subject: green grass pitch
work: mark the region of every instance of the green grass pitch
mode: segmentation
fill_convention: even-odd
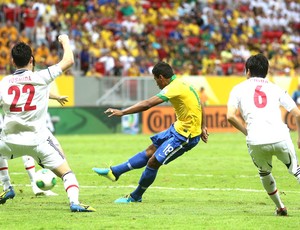
[[[161,168],[156,180],[143,197],[143,203],[121,204],[113,204],[115,199],[131,192],[137,184],[143,169],[135,170],[121,176],[118,182],[112,182],[95,174],[90,168],[95,167],[105,167],[110,164],[116,164],[125,161],[132,155],[142,150],[150,144],[149,135],[125,135],[120,134],[110,135],[57,136],[63,148],[72,169],[75,173],[80,185],[80,199],[82,203],[89,204],[98,210],[94,213],[70,213],[67,196],[63,188],[63,184],[60,179],[53,191],[60,195],[56,197],[35,197],[31,191],[29,180],[20,158],[9,161],[10,174],[16,193],[16,197],[0,207],[1,220],[0,225],[0,230],[13,229],[38,229],[42,230],[55,229],[138,229],[207,229],[211,230],[254,229],[297,229],[300,225],[300,188],[298,183],[287,171],[284,165],[274,158],[273,163],[273,174],[277,181],[277,186],[281,194],[282,199],[288,209],[289,217],[274,217],[275,206],[264,191],[259,179],[257,172],[248,155],[244,136],[239,133],[228,134],[210,134],[208,144],[201,143],[192,150],[168,165]],[[293,140],[296,141],[296,133],[292,133]]]

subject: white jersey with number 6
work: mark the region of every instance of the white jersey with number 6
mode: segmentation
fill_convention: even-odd
[[[230,94],[227,106],[234,106],[235,108],[239,108],[247,126],[247,132],[248,134],[246,138],[248,144],[254,145],[274,143],[288,139],[290,139],[289,130],[287,126],[283,121],[280,106],[283,106],[287,111],[291,111],[296,105],[288,93],[276,85],[263,78],[252,77],[234,87]]]
[[[46,140],[48,136],[48,132],[46,124],[46,117],[48,108],[49,90],[49,84],[63,72],[57,64],[44,70],[34,72],[24,69],[17,70],[14,74],[6,76],[0,83],[0,98],[3,104],[4,120],[3,128],[1,134],[1,139],[6,142],[21,145],[34,146]]]

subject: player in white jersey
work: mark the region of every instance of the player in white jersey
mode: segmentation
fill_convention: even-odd
[[[300,170],[294,146],[291,139],[287,125],[283,122],[280,107],[281,106],[289,112],[295,117],[298,133],[298,139],[297,144],[300,149],[300,111],[288,93],[273,83],[269,82],[266,78],[268,71],[269,64],[267,58],[261,54],[251,56],[246,62],[245,67],[247,76],[247,80],[235,86],[232,90],[229,97],[228,104],[227,119],[231,124],[245,135],[249,153],[252,159],[254,164],[258,169],[261,181],[266,191],[276,206],[276,215],[284,216],[287,215],[287,210],[281,200],[276,187],[276,182],[272,174],[272,157],[276,156],[282,163],[286,165],[288,172],[295,176],[300,184]],[[242,116],[241,120],[236,114],[239,109]]]
[[[14,198],[15,194],[14,190],[11,183],[10,178],[8,171],[9,169],[7,160],[4,158],[0,158],[0,180],[3,186],[3,191],[0,195],[0,204],[6,203],[6,199],[1,199],[1,198],[5,193],[7,199],[12,198],[10,199]],[[45,195],[46,196],[54,196],[59,195],[49,190],[44,191],[38,188],[35,182],[35,171],[36,173],[35,163],[34,159],[30,156],[24,155],[22,158],[24,165],[26,171],[30,180],[31,186],[33,193],[37,196]],[[59,96],[54,94],[50,92],[49,98],[55,100],[61,104],[62,106],[67,102],[68,102],[67,98],[69,97],[65,96]],[[47,120],[46,124],[48,129],[53,133],[54,129],[49,112],[47,115]],[[1,120],[0,128],[2,131],[3,118],[4,117],[0,116]],[[61,147],[57,141],[57,144],[60,149],[60,151],[62,151]],[[8,191],[9,189],[9,193],[4,191]]]
[[[33,72],[34,60],[30,46],[22,42],[16,44],[12,49],[11,54],[13,63],[16,67],[16,71],[12,74],[4,77],[0,84],[0,99],[3,105],[4,119],[4,125],[1,133],[0,148],[0,157],[11,159],[25,155],[31,156],[41,165],[51,170],[59,177],[63,180],[65,189],[68,195],[71,212],[87,212],[96,211],[92,207],[85,205],[79,203],[79,187],[77,179],[69,166],[64,154],[57,145],[57,140],[46,126],[46,118],[48,106],[49,90],[49,86],[51,82],[74,64],[74,58],[69,39],[67,35],[59,35],[58,40],[62,46],[64,51],[62,59],[60,62],[43,70]],[[5,200],[5,193],[1,198]]]

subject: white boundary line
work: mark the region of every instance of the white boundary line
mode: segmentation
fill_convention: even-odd
[[[172,174],[172,176],[183,177],[210,177],[208,178],[212,177],[223,178],[232,177],[232,175],[222,175],[204,174],[182,174],[174,173],[176,174]],[[255,174],[251,176],[247,175],[234,175],[234,178],[259,178],[259,175],[257,174]],[[23,175],[28,174],[25,172],[9,172],[10,175]],[[93,173],[75,173],[77,175],[81,175],[94,176],[97,174]],[[289,178],[291,177],[288,173],[287,176],[276,176],[276,178]],[[122,177],[125,176],[127,175],[122,175]]]
[[[183,191],[224,191],[222,192],[229,191],[245,192],[260,193],[266,193],[265,190],[238,188],[186,188],[164,187],[156,186],[152,186],[148,189],[164,190]],[[128,188],[136,188],[136,185],[118,186],[88,186],[80,185],[81,188],[90,189],[103,189],[107,188],[111,189]],[[184,177],[192,176],[199,177],[216,177],[220,178],[229,177],[229,175],[223,175],[203,174],[173,174],[173,176]],[[251,176],[241,175],[236,175],[235,178],[258,178],[258,175]],[[288,190],[284,191],[280,191],[280,192],[291,193],[300,194],[300,191],[292,190],[286,191]],[[24,187],[24,186],[28,187],[32,186],[29,184],[13,184],[13,186],[20,187]],[[23,175],[28,174],[25,172],[12,172],[11,175]],[[79,175],[96,175],[93,173],[76,173]],[[277,176],[279,178],[287,178],[289,177],[281,176],[282,177]]]
[[[182,188],[168,187],[152,186],[148,188],[150,189],[163,190],[183,191],[212,191],[233,192],[231,191],[254,193],[266,193],[266,191],[264,190],[255,189],[237,188]],[[132,188],[136,188],[136,185],[118,186],[90,186],[80,185],[80,188],[89,189],[119,189]],[[300,191],[292,190],[287,190],[283,191],[284,190],[278,192],[300,194]],[[13,184],[14,187],[31,187],[31,185],[29,184]],[[59,186],[61,185],[57,185],[55,186]]]

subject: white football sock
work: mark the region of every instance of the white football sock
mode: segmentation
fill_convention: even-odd
[[[11,186],[10,177],[8,171],[8,163],[6,159],[2,158],[0,158],[0,177],[3,187],[4,192],[6,190]]]
[[[266,176],[260,176],[261,181],[265,189],[270,197],[278,208],[283,208],[284,206],[284,205],[281,200],[277,189],[276,186],[276,182],[272,175],[273,174],[270,174]]]
[[[23,159],[24,166],[27,172],[31,183],[35,182],[35,164],[34,159],[30,156],[22,156],[22,161]]]
[[[70,171],[62,176],[63,184],[64,182],[64,187],[68,195],[68,196],[70,203],[79,204],[79,185],[75,175],[72,171]]]

